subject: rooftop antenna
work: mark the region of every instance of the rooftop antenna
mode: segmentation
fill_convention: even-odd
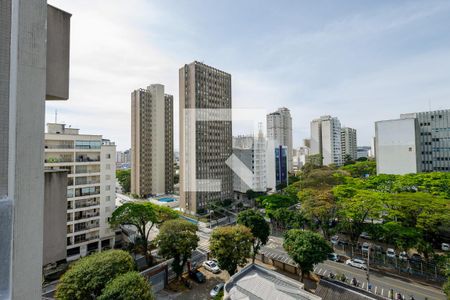
[[[57,122],[57,109],[55,109],[55,125]]]

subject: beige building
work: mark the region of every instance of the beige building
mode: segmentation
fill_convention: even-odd
[[[289,108],[282,107],[276,111],[267,115],[266,117],[267,121],[267,138],[269,141],[273,140],[276,147],[280,145],[287,147],[288,155],[288,167],[289,171],[293,171],[293,158],[292,156],[293,152],[292,123],[292,119]]]
[[[232,127],[231,120],[201,121],[196,122],[188,117],[190,109],[210,109],[214,110],[231,109],[232,105],[231,84],[231,75],[225,72],[195,61],[182,67],[179,72],[180,114],[180,208],[191,213],[202,212],[209,208],[209,203],[233,198],[233,177],[232,170],[227,166],[226,161],[232,154]]]
[[[173,163],[173,96],[164,93],[164,86],[160,84],[153,84],[144,89],[135,90],[131,95],[131,140],[132,144],[131,153],[131,193],[143,196],[162,194],[169,193],[173,193],[173,174],[174,170]]]
[[[79,129],[69,128],[63,124],[49,123],[45,138],[45,168],[67,170],[67,227],[67,261],[75,260],[92,252],[113,247],[115,234],[107,222],[115,208],[115,166],[116,146],[108,140],[102,139],[102,135],[91,135],[79,134]]]
[[[315,155],[319,154],[322,158],[323,165],[327,165],[334,164],[338,166],[342,165],[341,133],[341,125],[338,118],[329,116],[321,116],[321,117],[312,121],[311,122],[310,155]]]
[[[342,155],[343,163],[347,154],[348,155],[352,158],[351,159],[355,160],[358,158],[357,155],[357,133],[356,129],[351,128],[347,127],[343,127],[341,130],[341,143]]]

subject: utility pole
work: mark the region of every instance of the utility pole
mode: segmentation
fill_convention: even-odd
[[[369,272],[370,268],[370,253],[372,244],[369,244],[368,250],[367,254],[368,252],[367,265],[367,290],[370,291],[369,287],[370,285],[370,270]]]

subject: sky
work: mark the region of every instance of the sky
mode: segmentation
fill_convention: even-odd
[[[80,129],[80,133],[99,134],[117,143],[117,150],[129,149],[131,141],[130,95],[133,90],[157,83],[165,85],[165,92],[174,95],[175,133],[175,149],[178,149],[178,71],[183,65],[196,60],[232,74],[232,108],[262,109],[268,113],[282,107],[290,108],[293,121],[294,147],[302,146],[302,139],[309,137],[310,120],[325,115],[338,117],[342,125],[358,129],[358,146],[370,145],[375,121],[398,118],[401,113],[424,111],[450,108],[450,1],[425,0],[421,1],[355,0],[331,1],[185,0],[48,0],[49,3],[72,14],[71,31],[70,97],[68,101],[46,101],[46,122],[54,122],[57,109],[57,121]],[[233,128],[233,135],[251,133],[248,128],[237,121]]]

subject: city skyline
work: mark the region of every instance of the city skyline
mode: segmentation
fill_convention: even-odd
[[[331,114],[345,121],[342,125],[358,129],[360,145],[369,145],[374,132],[374,121],[395,118],[401,113],[443,109],[450,98],[449,75],[446,71],[450,66],[450,37],[446,33],[449,21],[445,19],[450,9],[449,2],[394,2],[359,3],[355,2],[318,4],[285,2],[285,6],[257,5],[252,0],[237,7],[223,2],[201,3],[197,1],[180,3],[133,1],[124,3],[112,2],[106,6],[99,1],[76,1],[54,0],[51,3],[73,12],[71,87],[69,103],[47,103],[47,121],[54,120],[54,110],[58,109],[58,120],[77,127],[92,123],[86,130],[100,133],[118,142],[118,151],[130,148],[129,92],[150,82],[164,84],[174,95],[174,122],[178,121],[178,69],[187,61],[199,60],[227,71],[233,76],[233,107],[265,109],[268,113],[284,106],[291,110],[293,121],[293,147],[300,147],[302,139],[309,137],[309,122],[318,116]],[[178,150],[178,129],[175,125],[174,142]],[[233,128],[233,135],[244,134],[238,128]],[[89,4],[90,10],[81,9]]]

